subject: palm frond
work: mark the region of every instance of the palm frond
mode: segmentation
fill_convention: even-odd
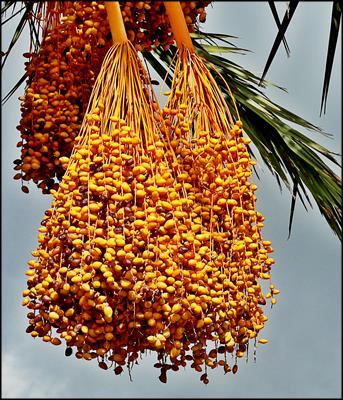
[[[289,234],[291,230],[295,204],[298,197],[306,208],[307,203],[311,208],[312,206],[308,191],[312,195],[321,212],[336,235],[341,239],[341,180],[324,161],[325,159],[337,165],[336,154],[324,147],[296,129],[286,123],[291,122],[318,134],[330,136],[318,127],[273,102],[258,88],[259,78],[252,73],[227,59],[211,53],[202,45],[197,37],[193,35],[193,42],[197,50],[205,59],[209,68],[216,79],[223,92],[228,98],[228,105],[232,106],[229,100],[229,94],[225,81],[229,84],[237,103],[238,109],[247,134],[258,150],[264,162],[280,184],[281,180],[292,194],[289,225]],[[161,48],[155,49],[157,56],[147,55],[147,60],[163,79],[168,70],[175,55],[177,49],[173,46],[166,52]],[[262,85],[267,86],[268,82],[262,80]],[[158,63],[160,67],[157,71],[156,67]],[[165,66],[161,67],[161,60]]]
[[[215,45],[205,44],[203,44],[200,46],[210,53],[233,53],[244,54],[251,51],[242,48],[238,48],[237,46],[231,46],[231,47]]]
[[[237,46],[233,43],[227,40],[227,38],[237,39],[238,37],[226,34],[210,33],[206,33],[200,31],[200,30],[196,30],[198,31],[190,34],[192,38],[202,39],[209,42],[210,43],[215,44],[219,44],[215,41],[221,41],[234,47],[236,47]]]
[[[329,87],[332,69],[336,47],[341,20],[342,16],[342,12],[341,7],[338,1],[334,1],[332,8],[332,14],[330,31],[326,63],[324,78],[322,94],[320,113],[321,115],[323,110],[325,115],[326,110],[326,106]]]
[[[20,10],[24,10],[24,12],[17,26],[13,36],[1,64],[1,68],[3,68],[8,57],[15,44],[16,44],[24,29],[26,24],[29,20],[29,16],[32,11],[33,4],[29,2],[25,2],[25,6]],[[9,19],[5,20],[7,21],[2,21],[2,24],[8,21]],[[1,16],[3,16],[3,11],[1,11]],[[10,3],[17,3],[15,2],[7,2]],[[12,7],[15,7],[15,4],[13,4]]]
[[[324,76],[320,110],[320,115],[326,112],[327,99],[331,75],[339,32],[342,16],[342,11],[341,6],[338,0],[334,0],[332,6],[332,14],[331,19],[329,39],[327,51],[326,64]],[[275,5],[273,1],[268,1],[271,10],[276,23],[279,29],[262,74],[261,81],[264,79],[270,67],[282,40],[286,50],[287,55],[289,56],[289,49],[285,38],[285,34],[299,1],[293,1],[289,2],[289,6],[285,13],[284,18],[281,25],[280,23]]]
[[[7,23],[9,21],[24,10],[26,8],[24,7],[23,7],[17,11],[15,13],[14,11],[15,7],[13,7],[13,11],[10,17],[9,17],[5,20],[0,22],[3,24]]]
[[[278,29],[280,29],[281,25],[281,24],[274,1],[268,1],[268,3],[269,5]],[[282,38],[286,53],[289,58],[290,55],[290,50],[286,39],[284,35]]]
[[[16,6],[19,3],[16,1],[3,1],[4,4],[1,8],[1,19],[5,17],[6,12],[12,7],[12,16],[15,10]],[[1,22],[2,24],[5,22]]]
[[[290,1],[289,4],[288,8],[285,13],[283,20],[280,26],[276,37],[269,55],[263,72],[261,78],[261,82],[262,82],[266,75],[276,54],[281,42],[284,38],[285,33],[293,16],[299,2],[300,1]]]

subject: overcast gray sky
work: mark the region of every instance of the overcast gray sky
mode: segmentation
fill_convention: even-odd
[[[224,375],[221,369],[211,371],[209,384],[205,387],[199,380],[199,374],[187,369],[169,375],[167,385],[158,381],[158,370],[154,368],[155,358],[145,358],[133,370],[133,383],[126,372],[116,377],[112,371],[102,371],[95,363],[64,357],[64,347],[54,347],[26,334],[26,311],[21,305],[21,293],[26,284],[26,264],[37,245],[37,228],[52,198],[43,195],[30,184],[30,195],[23,194],[17,181],[13,181],[12,161],[20,156],[16,144],[20,137],[15,128],[20,118],[18,96],[24,92],[21,88],[2,109],[2,371],[2,398],[78,398],[123,398],[169,398],[173,397],[220,398],[341,397],[341,244],[331,231],[316,207],[307,213],[299,203],[296,208],[292,237],[287,241],[290,195],[285,190],[281,195],[274,179],[263,165],[257,166],[261,180],[254,179],[257,185],[257,208],[266,217],[264,237],[272,241],[276,263],[272,275],[273,281],[281,291],[278,303],[272,310],[266,310],[269,317],[263,336],[269,339],[269,344],[258,348],[257,362],[241,360],[238,373]],[[288,94],[274,89],[267,92],[271,99],[334,135],[333,141],[309,132],[318,141],[334,151],[341,152],[341,49],[340,36],[333,70],[326,116],[319,117],[320,100],[331,14],[331,2],[300,2],[287,35],[292,57],[288,59],[281,47],[266,78],[288,89]],[[235,42],[238,46],[252,50],[249,55],[228,56],[256,74],[261,73],[276,34],[276,28],[267,2],[215,2],[208,10],[208,18],[203,30],[230,34],[240,37]],[[14,50],[2,75],[3,93],[7,91],[24,71],[22,53],[28,49],[27,35]],[[14,25],[10,23],[2,30],[4,47],[8,44]],[[278,2],[278,9],[284,13],[286,2]]]

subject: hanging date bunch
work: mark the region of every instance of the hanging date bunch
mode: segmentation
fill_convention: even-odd
[[[39,247],[32,254],[37,258],[29,262],[27,289],[23,292],[24,298],[23,305],[30,308],[28,333],[56,345],[67,342],[67,356],[76,348],[76,357],[88,360],[96,358],[101,368],[106,369],[114,364],[114,371],[119,374],[127,363],[130,368],[137,358],[148,350],[157,352],[159,360],[164,363],[168,355],[173,361],[168,367],[176,369],[186,361],[177,358],[181,352],[185,355],[182,341],[185,323],[193,326],[199,310],[190,304],[185,293],[183,281],[191,272],[181,269],[194,254],[191,250],[192,200],[181,195],[191,188],[186,184],[178,184],[173,178],[173,167],[178,168],[176,159],[172,167],[166,158],[165,147],[158,129],[158,108],[149,87],[149,80],[132,45],[126,39],[124,27],[115,34],[118,43],[110,48],[95,84],[80,132],[70,159],[63,157],[59,160],[67,170],[57,191],[52,191],[54,199],[39,229]],[[188,238],[190,251],[186,255],[181,244]],[[114,20],[120,25],[117,11]]]
[[[27,88],[25,94],[21,99],[21,118],[18,128],[21,134],[21,141],[17,144],[21,149],[21,158],[15,161],[17,173],[14,179],[21,179],[23,192],[29,192],[23,181],[32,181],[46,194],[53,188],[57,189],[57,184],[62,178],[64,171],[59,160],[61,156],[70,156],[74,143],[75,137],[79,131],[92,88],[100,69],[101,63],[111,43],[105,39],[109,31],[104,4],[80,2],[51,2],[54,6],[50,5],[42,19],[45,24],[42,43],[38,52],[24,54],[31,59],[26,64],[26,71],[28,75]]]
[[[37,259],[29,261],[28,286],[24,293],[23,305],[30,308],[28,333],[56,345],[66,342],[66,356],[74,350],[76,357],[88,360],[96,358],[100,367],[106,369],[113,366],[116,374],[122,373],[124,364],[130,369],[139,357],[150,350],[158,356],[155,367],[160,369],[160,380],[166,383],[168,371],[189,365],[201,374],[202,383],[209,383],[208,368],[223,367],[225,372],[237,372],[237,359],[245,354],[250,339],[265,343],[259,336],[266,320],[262,307],[266,303],[259,279],[270,279],[270,268],[274,261],[267,256],[272,250],[269,242],[262,240],[263,217],[255,210],[254,186],[249,183],[251,163],[239,120],[234,121],[215,83],[199,58],[194,54],[185,22],[183,38],[188,37],[188,47],[181,46],[168,105],[160,113],[149,79],[132,45],[127,39],[118,3],[107,5],[115,45],[108,52],[96,81],[82,125],[70,158],[61,156],[60,161],[66,171],[57,191],[52,191],[54,198],[40,229],[38,249],[31,254]],[[166,6],[173,29],[175,12],[168,3]],[[271,284],[272,303],[278,291]],[[181,8],[177,3],[180,17],[177,21],[185,21]]]
[[[188,183],[195,193],[195,211],[201,215],[199,222],[208,235],[199,234],[196,238],[202,241],[200,253],[205,259],[205,263],[196,264],[195,272],[199,273],[199,279],[196,285],[184,288],[188,291],[193,289],[196,296],[207,304],[201,311],[202,320],[209,324],[211,335],[207,336],[199,331],[199,336],[204,335],[203,340],[197,345],[194,369],[201,371],[201,365],[215,367],[222,364],[226,372],[230,370],[225,357],[229,353],[242,358],[247,350],[250,338],[265,344],[267,340],[258,338],[267,318],[264,314],[262,306],[266,304],[265,298],[271,299],[271,305],[276,303],[275,295],[279,292],[270,281],[270,271],[274,261],[269,255],[273,250],[269,241],[263,240],[261,231],[264,218],[255,208],[256,197],[254,192],[257,188],[250,180],[255,162],[251,160],[248,148],[250,140],[243,135],[243,129],[233,97],[231,96],[236,116],[232,115],[215,80],[200,57],[195,53],[177,2],[165,2],[167,10],[179,48],[174,70],[174,77],[169,98],[163,112],[166,125],[165,135],[178,159],[181,172],[176,179]],[[262,291],[263,280],[268,281],[270,290],[265,296]],[[209,345],[207,339],[214,341],[216,349],[208,353]],[[203,374],[202,379],[207,382],[207,375]]]

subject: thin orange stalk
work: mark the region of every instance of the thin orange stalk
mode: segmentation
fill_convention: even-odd
[[[106,9],[113,41],[113,43],[120,43],[127,42],[128,40],[120,8],[119,2],[115,1],[106,1],[105,4]]]

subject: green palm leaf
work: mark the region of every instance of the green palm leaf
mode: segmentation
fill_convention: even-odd
[[[329,87],[331,74],[334,58],[335,52],[342,15],[341,6],[338,1],[334,1],[333,3],[331,23],[330,33],[327,54],[326,64],[324,76],[324,80],[322,93],[321,108],[320,112],[322,113],[323,110],[326,111],[326,105]]]
[[[280,31],[281,26],[281,22],[280,22],[276,7],[273,1],[268,1],[270,8],[277,26]],[[285,36],[283,36],[282,39],[286,52],[286,53],[289,58],[290,52],[290,50],[287,42]]]
[[[329,39],[327,51],[326,63],[321,101],[320,114],[326,111],[326,105],[332,69],[333,65],[336,47],[342,16],[342,11],[341,6],[338,0],[334,0],[332,6],[332,14],[331,19]],[[264,79],[270,67],[280,45],[282,40],[286,49],[287,55],[289,55],[289,49],[285,38],[285,34],[293,17],[299,1],[291,1],[285,13],[282,23],[280,24],[275,5],[273,1],[268,1],[270,7],[279,30],[275,39],[262,74],[261,81]]]
[[[264,79],[268,71],[275,56],[280,45],[282,40],[284,40],[284,36],[287,29],[293,16],[299,2],[300,1],[292,1],[291,3],[290,1],[288,8],[285,13],[282,23],[279,26],[279,30],[275,39],[271,50],[266,63],[264,70],[262,74],[261,81]],[[273,2],[269,2],[269,4],[271,3]],[[275,19],[275,14],[274,17]]]

